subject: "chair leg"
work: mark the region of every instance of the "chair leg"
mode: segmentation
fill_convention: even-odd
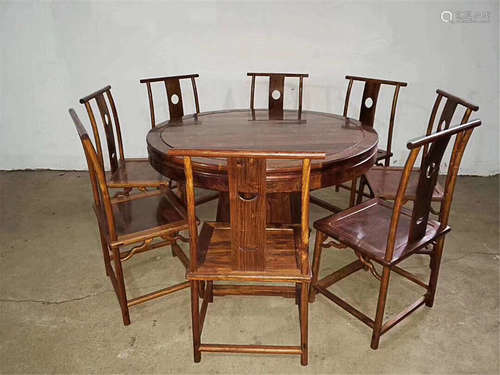
[[[306,366],[308,363],[308,301],[309,287],[309,283],[305,282],[301,284],[300,318],[301,344],[301,365]]]
[[[122,317],[124,325],[129,325],[130,323],[129,309],[128,309],[126,293],[125,284],[120,256],[119,248],[113,248],[113,258],[115,265],[115,271],[117,287],[118,297],[120,305],[122,312]]]
[[[357,195],[356,204],[361,204],[362,202],[364,192],[366,184],[366,179],[363,174],[363,176],[361,176]]]
[[[300,308],[300,297],[301,283],[296,283],[295,286],[295,291],[296,289],[295,296],[295,304],[299,306],[299,310]]]
[[[376,315],[373,328],[373,332],[371,342],[371,348],[376,349],[378,348],[381,332],[387,295],[389,283],[390,273],[390,267],[386,266],[383,268],[383,272],[381,280]]]
[[[206,289],[205,282],[206,281],[199,281],[197,282],[198,286],[198,292],[199,298],[204,298],[204,294]]]
[[[107,244],[105,239],[101,233],[100,234],[101,244],[103,255],[105,268],[106,274],[109,277],[112,271],[111,268],[109,252]]]
[[[201,353],[199,349],[200,343],[201,332],[200,331],[199,303],[199,282],[195,280],[190,280],[191,288],[191,299],[192,321],[193,347],[194,353],[194,362],[200,362],[201,358]]]
[[[213,303],[213,281],[208,281],[207,284],[207,288],[206,290],[208,294],[207,295],[207,299],[209,303]]]
[[[314,252],[313,256],[312,269],[312,277],[309,295],[309,302],[315,302],[315,296],[317,293],[315,286],[317,282],[319,274],[320,262],[322,248],[321,246],[326,237],[321,231],[317,230],[316,233]]]
[[[183,204],[187,206],[187,200],[186,189],[186,185],[183,183],[178,182],[177,185],[177,191],[180,201],[184,203]]]
[[[434,250],[430,260],[431,273],[430,274],[429,286],[425,301],[426,306],[431,307],[433,306],[437,285],[438,278],[439,274],[441,260],[443,251],[444,241],[444,236],[439,239],[437,243],[434,247]]]
[[[357,178],[353,178],[351,182],[350,195],[349,203],[349,207],[353,207],[355,203],[356,196]]]

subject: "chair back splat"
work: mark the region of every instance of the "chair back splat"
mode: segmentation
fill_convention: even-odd
[[[183,99],[180,81],[188,78],[191,82],[194,97],[195,107],[195,113],[200,114],[199,102],[196,82],[195,78],[199,78],[199,74],[187,74],[189,75],[184,75],[160,77],[141,79],[139,83],[145,83],[147,88],[150,112],[151,124],[152,128],[153,128],[160,124],[156,119],[154,103],[151,85],[153,83],[158,83],[163,82],[166,92],[169,109],[170,121],[177,121],[183,118],[185,112],[184,110]]]

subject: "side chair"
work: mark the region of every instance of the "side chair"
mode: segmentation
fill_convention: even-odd
[[[191,295],[194,362],[200,362],[202,352],[246,353],[253,354],[291,354],[300,355],[302,365],[308,365],[308,296],[311,277],[308,254],[309,234],[309,184],[312,159],[323,159],[326,154],[315,152],[301,152],[293,153],[277,152],[171,149],[168,154],[184,157],[184,163],[187,194],[190,241],[190,265],[187,277],[191,286]],[[214,283],[220,281],[274,283],[290,283],[295,286],[292,289],[299,307],[301,345],[293,346],[216,344],[201,342],[201,336],[208,306],[212,302],[217,289]],[[302,209],[301,224],[279,225],[267,225],[266,220],[266,164],[269,159],[302,159],[301,204]],[[192,163],[192,157],[215,158],[226,159],[230,209],[230,222],[205,222],[202,227],[199,236],[196,223]],[[199,304],[200,290],[204,289],[201,310]],[[266,293],[272,294],[272,286],[266,286]],[[262,286],[255,285],[255,291],[262,290]],[[206,285],[205,289],[199,286]]]
[[[195,114],[199,114],[200,112],[198,93],[195,78],[199,78],[199,74],[190,74],[186,75],[170,76],[140,79],[140,83],[145,83],[147,88],[150,112],[151,124],[152,128],[166,124],[169,122],[180,121],[184,115],[184,110],[183,99],[180,81],[183,80],[190,80],[193,92],[195,107]],[[151,84],[153,83],[162,83],[165,87],[168,104],[170,118],[169,121],[157,122],[155,112],[155,108]]]
[[[402,173],[394,203],[377,198],[372,199],[339,213],[326,217],[315,222],[316,235],[312,268],[313,274],[309,301],[314,301],[316,293],[320,293],[370,327],[372,330],[371,349],[378,349],[380,336],[388,331],[423,304],[432,307],[434,302],[444,245],[445,236],[450,230],[448,222],[453,195],[459,168],[466,146],[474,129],[482,124],[480,120],[474,120],[460,125],[439,130],[433,134],[410,140],[407,145],[410,152]],[[375,318],[371,318],[326,288],[361,269],[368,271],[380,282],[380,286]],[[403,311],[387,321],[383,322],[390,276],[391,272],[395,272],[425,289],[425,294]],[[319,279],[320,262],[322,250],[331,247],[338,249],[351,248],[359,259],[330,274]],[[441,207],[438,221],[429,218],[433,190],[437,182],[442,159],[451,138],[455,139],[449,162]],[[400,267],[401,262],[416,254],[430,255],[430,274],[428,282],[422,281],[415,275]],[[412,169],[420,152],[422,155],[421,168],[418,173],[418,180],[413,211],[409,211],[403,207]]]
[[[250,72],[246,75],[252,77],[251,85],[250,108],[253,116],[253,120],[257,119],[255,112],[254,102],[255,94],[255,87],[256,77],[269,77],[268,96],[268,103],[269,119],[284,120],[284,92],[285,78],[299,78],[298,97],[298,109],[297,113],[299,121],[301,119],[302,111],[303,85],[303,79],[309,77],[309,75],[304,73],[258,73]]]
[[[188,241],[178,233],[189,228],[185,208],[175,195],[166,187],[143,193],[122,195],[111,199],[101,161],[85,129],[74,110],[69,111],[81,141],[84,151],[88,166],[94,201],[94,209],[97,219],[103,253],[106,275],[110,278],[121,308],[124,325],[130,325],[129,307],[155,299],[189,287],[189,282],[185,281],[132,299],[128,299],[123,272],[123,264],[137,254],[143,252],[165,246],[170,245],[174,256],[178,257],[184,267],[188,268],[189,260],[177,243],[176,240]]]
[[[196,84],[196,78],[199,78],[199,74],[182,75],[159,77],[140,79],[140,83],[146,84],[150,113],[151,127],[161,126],[176,122],[182,121],[185,113],[181,84],[181,80],[190,80],[193,93],[195,108],[194,116],[197,116],[200,112],[198,92]],[[152,88],[153,83],[164,85],[169,109],[170,120],[158,122],[156,118],[155,106]],[[205,203],[218,198],[220,193],[212,192],[197,199],[196,203],[197,205]],[[181,198],[185,202],[185,188],[178,185]]]
[[[392,155],[392,143],[394,124],[400,88],[408,86],[406,82],[402,82],[363,77],[347,75],[348,85],[344,105],[343,116],[347,117],[351,97],[351,93],[354,82],[361,82],[363,85],[363,92],[361,100],[360,110],[358,118],[362,125],[366,127],[374,127],[375,116],[379,93],[382,86],[393,86],[394,90],[392,100],[390,116],[387,132],[387,140],[385,149],[377,149],[376,164],[381,165],[389,166]],[[357,178],[353,178],[350,185],[341,184],[336,187],[337,192],[339,188],[350,190],[349,208],[353,206],[356,198]],[[312,196],[310,202],[333,212],[339,212],[341,209],[332,205],[327,202]]]
[[[153,169],[147,158],[125,158],[118,112],[111,91],[111,87],[109,85],[80,99],[80,103],[85,106],[91,124],[95,142],[98,159],[102,166],[104,166],[104,158],[99,129],[101,126],[104,130],[109,160],[110,172],[107,176],[106,180],[109,188],[123,190],[116,195],[126,195],[134,189],[145,191],[151,188],[155,189],[161,186],[166,186],[170,183],[166,178]],[[96,103],[98,108],[99,116],[96,116],[92,107],[92,102]]]

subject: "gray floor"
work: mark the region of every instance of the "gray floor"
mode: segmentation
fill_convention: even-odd
[[[268,373],[393,373],[458,373],[499,374],[499,358],[499,178],[461,177],[458,181],[451,218],[452,231],[447,238],[435,308],[422,308],[383,337],[378,351],[369,349],[371,333],[366,326],[320,296],[310,307],[310,365],[301,368],[298,356],[202,355],[202,363],[193,364],[188,290],[131,309],[132,324],[126,328],[122,325],[119,307],[110,283],[105,275],[95,220],[93,216],[88,175],[83,172],[0,172],[1,201],[0,252],[0,372],[5,373],[243,373],[247,374]],[[297,344],[299,339],[297,310],[293,300],[273,297],[227,297],[215,299],[208,311],[204,339],[211,342]],[[136,256],[125,268],[129,295],[133,296],[168,283],[183,280],[184,270],[167,248]],[[367,313],[374,311],[378,282],[368,274],[361,272],[335,286],[336,290]],[[396,275],[392,279],[387,309],[389,315],[417,298],[421,292],[418,287]],[[350,252],[332,250],[324,257],[322,270],[328,272],[352,259]],[[416,257],[407,262],[407,269],[425,276],[429,270],[424,260]],[[346,202],[346,194],[329,191],[318,193],[342,204]],[[199,209],[201,219],[213,216],[215,206],[212,202]],[[328,213],[313,206],[311,221]]]

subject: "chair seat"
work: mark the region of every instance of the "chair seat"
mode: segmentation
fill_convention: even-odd
[[[299,263],[300,225],[277,225],[266,228],[266,241],[265,270],[238,270],[233,268],[231,253],[231,229],[229,223],[213,222],[204,222],[199,237],[199,258],[197,270],[187,274],[189,280],[216,280],[220,279],[229,280],[249,281],[253,279],[261,281],[302,281],[311,279],[310,273],[306,275],[302,274]]]
[[[376,160],[377,162],[381,160],[386,160],[384,159],[389,158],[393,156],[393,154],[392,152],[388,152],[385,150],[381,149],[377,149]]]
[[[375,166],[368,171],[365,175],[367,181],[375,196],[385,199],[394,200],[396,197],[403,170],[403,168],[395,167],[379,167]],[[420,171],[418,169],[414,169],[411,173],[406,192],[406,199],[411,200],[415,200]],[[442,186],[437,182],[432,197],[432,201],[440,201],[443,199],[444,193]]]
[[[411,218],[411,211],[403,209],[400,216],[395,242],[395,246],[392,260],[388,263],[384,260],[391,220],[393,212],[393,203],[378,198],[374,198],[340,213],[326,217],[315,222],[314,227],[322,232],[382,264],[395,264],[413,252],[425,246],[443,234],[449,231],[450,227],[440,228],[440,223],[429,219],[425,235],[419,240],[413,243],[408,243],[408,237]]]
[[[117,235],[117,242],[129,243],[155,237],[172,232],[176,232],[187,229],[187,218],[185,210],[175,195],[169,189],[162,189],[149,192],[111,199]]]
[[[140,187],[158,187],[162,185],[168,185],[168,179],[160,174],[152,167],[147,158],[140,158],[135,159],[126,159],[122,161],[119,161],[118,169],[112,174],[110,174],[107,180],[108,187],[113,188]]]

